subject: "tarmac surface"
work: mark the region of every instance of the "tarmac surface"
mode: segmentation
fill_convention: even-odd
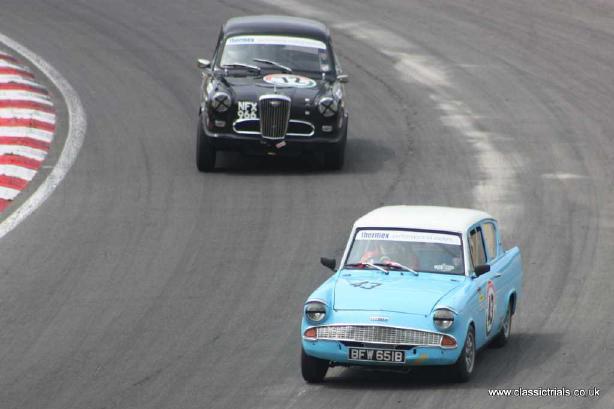
[[[285,1],[40,0],[3,0],[0,12],[0,31],[30,48],[58,69],[75,88],[87,113],[88,125],[84,145],[70,173],[45,204],[0,242],[0,408],[252,408],[541,408],[614,407],[614,358],[614,183],[614,5],[606,1],[465,0]],[[377,206],[402,203],[482,208],[500,219],[506,246],[520,245],[525,269],[525,284],[508,346],[479,353],[474,379],[463,385],[440,380],[441,372],[424,370],[402,375],[335,367],[322,385],[306,385],[299,373],[299,324],[303,299],[330,274],[319,263],[319,256],[340,256],[353,220]],[[346,165],[342,172],[323,172],[308,159],[297,161],[224,154],[216,173],[198,174],[194,161],[196,121],[200,77],[195,58],[211,56],[221,23],[234,15],[287,13],[321,19],[331,26],[336,50],[351,81],[346,88],[351,120]],[[593,388],[600,388],[600,398],[491,398],[488,388],[541,387]]]

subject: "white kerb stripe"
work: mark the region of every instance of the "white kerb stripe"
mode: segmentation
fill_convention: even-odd
[[[10,188],[0,186],[0,199],[11,200],[13,200],[20,192],[20,190],[18,190]]]
[[[6,98],[3,100],[7,101],[20,102],[27,102],[38,103],[43,105],[47,105],[51,107],[53,107],[53,103],[49,100],[44,99],[39,97],[40,98],[32,97],[36,94],[33,94],[33,96],[22,97],[11,99]]]
[[[7,165],[0,165],[0,175],[11,176],[9,177],[14,177],[26,180],[31,181],[34,176],[35,176],[36,172],[35,170],[16,165],[5,164]]]
[[[11,74],[0,74],[0,83],[6,84],[9,83],[13,83],[27,85],[43,89],[45,89],[44,86],[30,79],[15,75]]]
[[[0,67],[7,68],[13,68],[29,72],[33,72],[28,68],[30,67],[23,66],[17,63],[0,59]]]
[[[41,103],[42,104],[53,105],[50,99],[47,95],[39,93],[29,91],[15,90],[0,90],[0,100],[24,100]]]
[[[47,154],[47,152],[43,150],[33,148],[25,146],[15,145],[0,145],[0,155],[11,154],[21,156],[39,161],[43,161]]]
[[[29,127],[0,127],[0,136],[5,137],[12,137],[16,138],[21,137],[30,138],[38,140],[45,142],[50,142],[53,138],[53,132],[33,128]]]
[[[0,108],[0,119],[31,119],[51,124],[55,124],[56,120],[55,114],[50,113],[28,108]]]
[[[23,90],[19,89],[8,89],[0,90],[0,92],[5,93],[11,92],[12,93],[28,93],[43,97],[50,99],[44,87],[30,84],[23,83],[19,83],[15,81],[10,81],[2,84],[9,84],[14,86],[19,85],[26,86],[32,89]]]

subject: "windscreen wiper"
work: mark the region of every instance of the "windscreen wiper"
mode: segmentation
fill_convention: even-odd
[[[253,61],[258,62],[269,64],[277,67],[287,72],[287,73],[291,73],[293,72],[291,68],[274,61],[265,59],[258,58],[254,58]]]
[[[227,69],[238,68],[242,68],[258,72],[259,73],[261,72],[261,68],[255,65],[246,64],[240,63],[228,63],[230,64],[225,64],[221,66],[222,68]]]
[[[389,263],[376,263],[375,266],[386,266],[386,267],[399,269],[411,272],[416,276],[419,276],[418,272],[411,268],[402,264],[395,262],[391,262]]]
[[[370,263],[366,263],[358,262],[360,263],[356,263],[348,264],[344,265],[344,268],[348,267],[349,268],[357,268],[368,267],[370,268],[379,270],[385,274],[389,274],[389,271],[385,269],[378,265]]]

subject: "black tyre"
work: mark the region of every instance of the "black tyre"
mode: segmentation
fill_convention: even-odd
[[[199,118],[197,132],[196,157],[196,163],[197,167],[200,172],[209,172],[213,171],[215,167],[216,155],[216,150],[208,142],[203,128],[202,121],[199,114]]]
[[[455,379],[459,382],[467,382],[470,378],[474,370],[476,359],[475,336],[475,332],[472,325],[469,329],[464,343],[462,352],[457,362],[453,366]]]
[[[500,348],[505,346],[508,342],[511,334],[512,320],[512,306],[510,302],[507,308],[506,314],[500,331],[493,340],[491,345],[496,348]]]
[[[348,125],[346,123],[346,127],[344,131],[344,135],[342,139],[336,147],[332,150],[323,154],[323,160],[324,168],[330,170],[339,170],[343,168],[345,156],[345,150],[346,146]]]
[[[344,164],[345,148],[344,146],[337,148],[333,151],[324,153],[324,168],[330,170],[338,170],[342,169]]]
[[[309,356],[301,349],[301,367],[302,375],[305,381],[309,383],[317,383],[322,382],[327,372],[329,365],[328,361]]]

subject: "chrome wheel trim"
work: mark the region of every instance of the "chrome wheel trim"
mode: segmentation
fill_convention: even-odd
[[[472,373],[475,361],[475,353],[474,336],[472,331],[469,331],[467,337],[465,344],[465,359],[466,371],[469,373]]]

